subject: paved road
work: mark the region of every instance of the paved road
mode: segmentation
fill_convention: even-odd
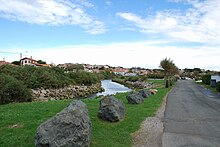
[[[196,84],[192,81],[188,80],[182,80],[177,82],[176,86],[168,96],[167,98],[167,102],[164,119],[164,132],[162,140],[163,147],[220,147],[220,96],[215,94],[208,90]]]

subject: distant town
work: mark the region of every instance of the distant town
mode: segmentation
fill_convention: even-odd
[[[86,64],[72,63],[68,63],[60,64],[56,65],[52,63],[53,64],[47,64],[45,61],[33,59],[31,55],[30,57],[26,57],[22,58],[18,61],[8,62],[3,59],[4,60],[0,61],[0,66],[3,65],[23,66],[28,65],[39,67],[49,67],[56,66],[61,68],[66,69],[69,71],[83,70],[87,72],[94,73],[98,73],[102,71],[107,70],[117,75],[126,76],[135,76],[146,75],[150,78],[162,78],[164,77],[163,72],[163,70],[158,68],[159,69],[147,69],[140,67],[125,68],[120,66],[116,67],[114,67],[107,65],[96,65]],[[179,75],[183,76],[184,77],[188,77],[196,80],[197,79],[203,75],[207,74],[208,73],[213,75],[214,74],[219,74],[220,72],[218,71],[214,71],[197,68],[189,69],[190,68],[187,68],[183,69],[179,69]]]

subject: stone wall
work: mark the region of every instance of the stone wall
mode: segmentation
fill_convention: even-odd
[[[81,86],[71,85],[67,87],[55,89],[47,89],[43,88],[32,90],[33,101],[42,101],[55,100],[70,99],[80,97],[86,97],[91,94],[95,94],[95,93],[104,91],[105,90],[101,87],[101,83],[97,83],[90,86]]]

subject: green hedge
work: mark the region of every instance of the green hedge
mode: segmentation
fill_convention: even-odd
[[[17,79],[17,80],[21,81],[29,88],[34,89],[43,87],[44,88],[58,88],[67,86],[72,84],[73,85],[90,85],[98,82],[101,80],[99,75],[82,71],[74,72],[67,72],[63,69],[56,67],[48,68],[50,67],[43,67],[25,66],[19,67],[21,66],[14,66],[6,65],[4,66],[0,66],[0,73],[2,73]]]
[[[31,93],[30,89],[29,89],[20,81],[15,78],[12,77],[4,74],[0,74],[0,104],[4,104],[12,102],[22,102],[31,101],[32,99]]]
[[[207,85],[210,85],[211,75],[209,74],[205,74],[207,75],[203,75],[202,78],[202,82]]]

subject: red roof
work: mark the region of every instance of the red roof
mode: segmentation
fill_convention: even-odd
[[[9,64],[11,64],[9,62],[1,61],[0,60],[0,65]]]
[[[22,60],[26,60],[27,59],[28,60],[35,61],[37,60],[33,60],[35,59],[24,57],[26,58],[20,59]]]

